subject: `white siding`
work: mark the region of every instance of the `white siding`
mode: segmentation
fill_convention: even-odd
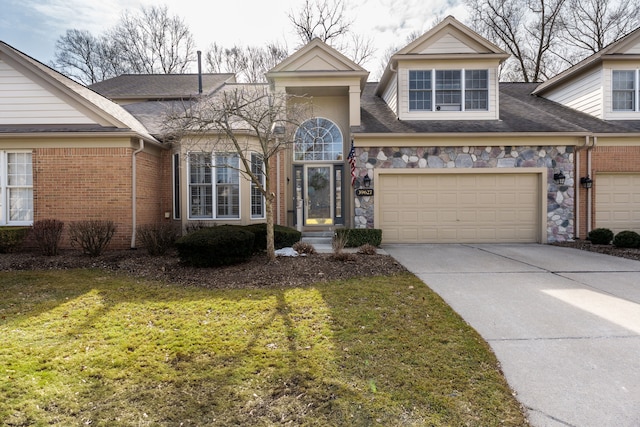
[[[437,40],[421,52],[419,53],[428,54],[440,54],[463,53],[476,53],[476,51],[450,34],[447,34]]]
[[[560,87],[545,95],[545,98],[582,112],[586,113],[599,118],[603,118],[603,91],[602,70],[598,68],[574,80],[567,84]]]
[[[0,124],[87,124],[95,122],[57,96],[23,74],[4,61],[0,59]]]
[[[397,104],[398,100],[398,96],[397,73],[389,82],[382,96],[382,98],[397,117],[398,113]]]

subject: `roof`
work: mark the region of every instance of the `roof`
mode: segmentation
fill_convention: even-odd
[[[602,133],[632,133],[640,130],[640,123],[604,121],[549,100],[530,94],[540,83],[500,83],[500,120],[398,120],[395,114],[381,98],[375,95],[376,83],[368,83],[361,99],[361,127],[354,129],[354,133],[394,133],[413,134],[448,133],[452,134],[477,133],[552,133],[565,134],[570,133],[579,134]]]
[[[111,99],[145,99],[150,100],[165,99],[179,99],[197,96],[199,87],[198,74],[125,74],[89,86],[89,88]],[[228,82],[235,82],[235,75],[231,73],[202,74],[202,85],[204,94],[210,94]]]
[[[81,104],[109,122],[113,126],[101,126],[97,123],[94,128],[100,131],[133,131],[141,137],[153,142],[159,142],[150,135],[141,123],[119,105],[58,72],[29,56],[5,43],[0,41],[0,51],[10,58],[43,78],[57,89],[63,91]],[[74,125],[70,124],[62,127],[50,126],[2,126],[2,133],[58,132],[82,132],[87,131],[86,125]]]

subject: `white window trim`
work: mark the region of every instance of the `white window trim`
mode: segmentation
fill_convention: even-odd
[[[253,214],[253,194],[250,194],[250,215],[251,219],[266,219],[266,200],[264,196],[265,195],[261,195],[262,203],[262,215],[257,216]],[[261,175],[261,183],[264,189],[265,182],[264,167],[264,157],[258,153],[250,153],[250,164],[253,165],[254,156],[262,158],[262,165],[261,169],[263,173]],[[252,180],[250,183],[250,193],[254,190],[255,185]]]
[[[7,226],[29,226],[33,225],[34,210],[33,185],[33,180],[34,176],[33,171],[33,154],[31,150],[2,150],[0,153],[0,169],[2,172],[0,175],[0,194],[2,198],[1,202],[0,225]],[[9,187],[8,183],[8,154],[31,154],[31,171],[32,185],[16,186]],[[10,210],[9,188],[18,188],[31,189],[31,220],[25,221],[12,221],[9,219],[10,215]]]
[[[614,69],[611,69],[610,82],[610,94],[611,98],[610,105],[611,112],[616,113],[629,113],[640,112],[640,69],[633,69],[618,68]],[[634,71],[634,105],[633,109],[629,110],[619,109],[615,109],[613,103],[613,95],[614,91],[613,84],[614,76],[613,78],[614,73],[620,71]]]
[[[409,93],[410,71],[431,71],[431,110],[411,109],[409,106],[408,113],[432,112],[437,113],[452,112],[449,110],[438,110],[436,102],[436,71],[461,71],[461,104],[459,112],[486,112],[490,111],[490,98],[491,88],[490,69],[480,68],[452,68],[440,69],[412,68],[407,70],[407,99],[410,106]],[[487,86],[486,90],[487,94],[487,109],[476,109],[468,110],[465,108],[466,100],[466,70],[483,70],[487,72]]]
[[[187,220],[198,221],[242,221],[243,203],[242,183],[243,179],[242,174],[239,169],[229,168],[238,174],[238,217],[217,216],[217,193],[216,170],[215,162],[217,156],[228,156],[230,155],[239,157],[237,153],[228,152],[192,151],[187,153],[187,175],[186,179],[187,215]],[[192,201],[191,196],[191,155],[206,154],[211,156],[211,181],[208,185],[211,185],[212,197],[211,216],[193,216],[191,206]]]

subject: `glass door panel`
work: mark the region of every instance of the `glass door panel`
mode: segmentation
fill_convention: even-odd
[[[333,224],[333,204],[334,194],[333,189],[332,170],[332,166],[305,165],[306,196],[305,211],[305,225],[329,225]]]

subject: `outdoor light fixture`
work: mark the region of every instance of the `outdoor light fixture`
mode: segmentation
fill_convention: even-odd
[[[366,174],[363,178],[363,183],[366,188],[369,188],[371,184],[371,178],[367,175]]]
[[[593,182],[593,180],[588,176],[584,177],[581,177],[580,182],[582,186],[582,187],[587,189],[592,188]]]
[[[565,182],[565,178],[566,178],[562,171],[559,172],[554,174],[553,177],[554,180],[556,184],[561,185],[563,185]]]

